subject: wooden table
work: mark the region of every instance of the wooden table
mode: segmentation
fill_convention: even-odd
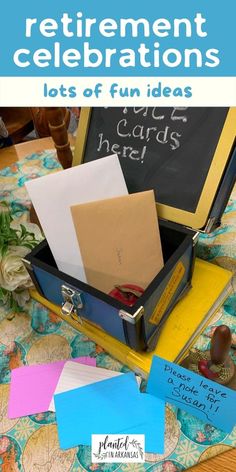
[[[23,140],[24,137],[32,131],[33,131],[34,127],[32,116],[29,108],[25,107],[0,107],[0,115],[2,118],[10,136],[14,144],[19,143]]]
[[[32,153],[54,148],[54,144],[52,138],[48,137],[47,138],[37,139],[30,141],[25,142],[12,146],[4,148],[0,150],[0,169],[9,166],[15,162],[22,159],[28,155]]]
[[[54,149],[54,143],[51,137],[47,137],[45,138],[28,141],[15,145],[1,149],[0,150],[0,170],[5,167],[9,166],[15,162],[22,159],[28,155],[49,149]],[[69,141],[71,146],[75,146],[75,137],[69,134]]]
[[[54,148],[53,142],[51,138],[45,138],[31,141],[0,150],[0,170],[5,167],[10,165],[18,160],[22,159],[26,156],[34,152],[38,152],[46,149],[50,149]],[[232,449],[228,451],[204,462],[193,467],[189,469],[192,472],[236,472],[236,449]],[[74,138],[70,137],[71,144],[74,144]]]

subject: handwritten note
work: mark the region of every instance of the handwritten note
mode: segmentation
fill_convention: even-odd
[[[215,382],[211,381],[180,366],[155,356],[154,355],[147,386],[147,392],[175,405],[202,420],[206,423],[210,423],[224,431],[231,432],[236,422],[236,411],[235,407],[236,399],[236,392]]]
[[[188,119],[186,113],[187,107],[166,108],[164,112],[158,107],[140,107],[126,108],[122,108],[122,114],[117,120],[115,126],[115,131],[116,143],[109,140],[103,132],[98,133],[97,140],[97,152],[103,151],[116,153],[122,157],[138,161],[142,164],[147,153],[147,142],[164,145],[168,147],[173,151],[177,150],[181,145],[181,139],[182,134],[175,129],[175,122],[187,123]],[[129,146],[127,146],[127,139],[129,142]],[[168,125],[165,121],[168,120]],[[137,140],[138,142],[138,149],[137,147]],[[135,144],[133,145],[133,139]],[[133,121],[135,116],[135,121]]]

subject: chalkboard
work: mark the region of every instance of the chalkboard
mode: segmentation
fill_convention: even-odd
[[[114,153],[118,154],[127,185],[130,193],[146,190],[154,189],[157,202],[192,213],[196,211],[197,205],[225,123],[229,108],[185,108],[133,107],[131,108],[92,108],[91,117],[84,151],[83,162],[88,162]]]

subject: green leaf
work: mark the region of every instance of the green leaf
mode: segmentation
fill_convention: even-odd
[[[8,245],[6,243],[2,248],[1,254],[3,258],[7,253],[8,249]]]
[[[27,237],[34,239],[35,239],[35,237],[34,233],[32,233],[28,232],[27,235]]]
[[[10,224],[12,220],[12,218],[9,212],[1,212],[0,215],[0,226],[3,227],[9,228],[10,226]]]
[[[2,288],[1,286],[0,289],[0,298],[4,298],[2,297],[5,296],[7,292],[7,290]]]
[[[12,295],[11,300],[11,309],[14,311],[18,312],[20,311],[20,307],[18,305],[16,301],[13,297]]]
[[[27,231],[25,227],[25,225],[24,227],[21,223],[20,225],[21,231],[21,235],[23,238],[27,235]]]

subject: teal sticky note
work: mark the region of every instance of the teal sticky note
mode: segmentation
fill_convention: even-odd
[[[167,361],[154,355],[147,385],[147,392],[180,408],[202,420],[206,423],[209,423],[226,432],[231,432],[236,423],[236,411],[235,407],[236,401],[236,392],[233,390],[207,379],[176,364]]]
[[[164,453],[164,415],[165,405],[163,401],[151,395],[139,392],[136,380],[133,372],[119,376],[108,379],[66,392],[61,393],[54,396],[59,440],[61,448],[65,449],[81,445],[91,445],[91,434],[145,434],[145,452]]]

